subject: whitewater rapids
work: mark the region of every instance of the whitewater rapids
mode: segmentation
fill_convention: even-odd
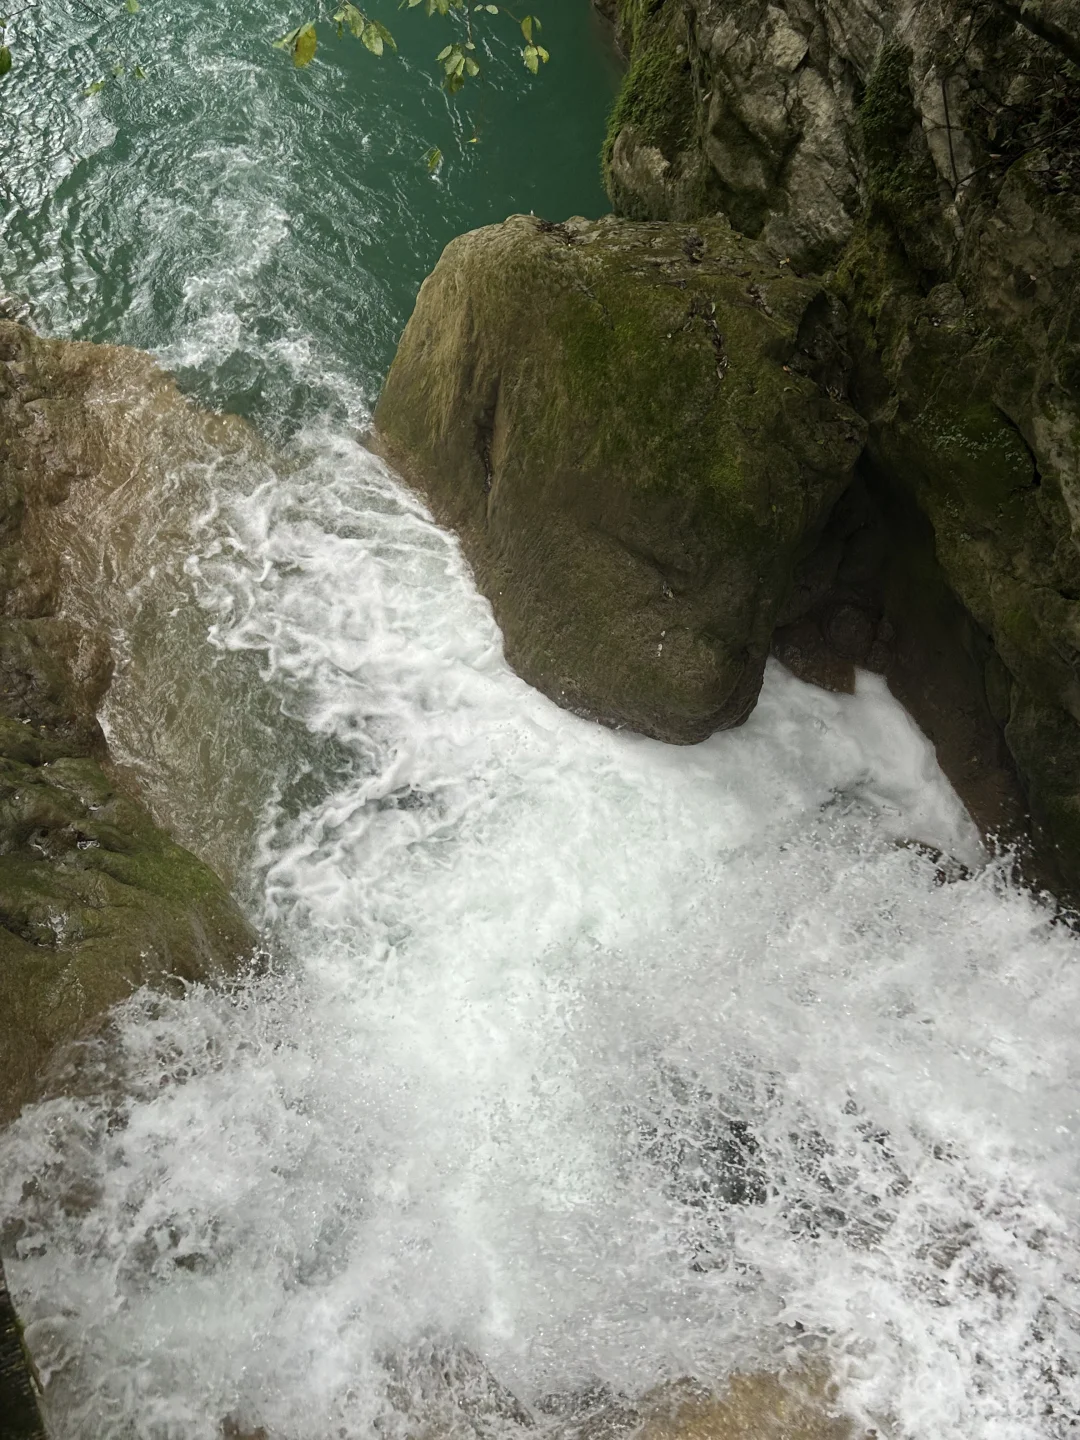
[[[507,670],[494,623],[453,542],[347,432],[313,427],[294,443],[288,468],[185,479],[197,520],[152,548],[161,517],[145,516],[146,542],[120,557],[111,626],[122,668],[105,716],[111,741],[185,840],[231,870],[275,956],[270,969],[224,991],[135,997],[117,1012],[111,1034],[78,1054],[68,1096],[31,1107],[0,1139],[0,1208],[10,1284],[20,1300],[58,1440],[218,1440],[225,1415],[288,1440],[400,1434],[401,1353],[432,1339],[468,1346],[525,1405],[596,1381],[631,1395],[683,1374],[717,1386],[732,1372],[825,1357],[853,1414],[915,1440],[1023,1440],[1066,1435],[1080,1410],[1080,1231],[1077,1210],[1079,942],[980,842],[921,734],[873,676],[848,698],[807,687],[773,664],[749,724],[688,749],[612,732],[560,711]]]

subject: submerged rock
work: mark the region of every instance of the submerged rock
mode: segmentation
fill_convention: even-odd
[[[687,1379],[663,1384],[636,1400],[613,1393],[608,1387],[594,1384],[577,1391],[547,1395],[536,1402],[536,1419],[495,1381],[475,1357],[467,1356],[465,1369],[445,1372],[446,1391],[441,1412],[429,1404],[405,1425],[409,1440],[492,1440],[541,1434],[549,1440],[869,1440],[872,1433],[862,1430],[837,1407],[837,1391],[824,1369],[804,1367],[776,1374],[765,1372],[733,1375],[722,1391],[713,1391]],[[468,1398],[479,1377],[483,1387],[501,1397],[499,1404],[478,1414]]]
[[[724,1393],[718,1394],[686,1380],[659,1387],[640,1401],[602,1409],[560,1436],[560,1440],[610,1440],[633,1436],[635,1440],[855,1440],[861,1433],[849,1418],[836,1410],[834,1389],[820,1372],[797,1371],[779,1375],[762,1373],[733,1376]]]
[[[124,793],[107,772],[107,750],[95,716],[112,674],[108,642],[91,624],[93,590],[107,581],[85,556],[87,573],[75,576],[72,554],[56,541],[59,515],[73,509],[89,516],[117,486],[150,484],[181,457],[236,444],[235,422],[204,415],[188,404],[148,356],[124,349],[42,340],[15,323],[0,321],[0,1123],[35,1095],[52,1051],[85,1032],[110,1006],[140,986],[205,979],[233,969],[253,952],[257,940],[216,875],[164,833],[137,799]]]
[[[505,1440],[509,1437],[533,1433],[537,1424],[529,1411],[469,1347],[440,1338],[419,1341],[385,1358],[388,1379],[387,1396],[395,1416],[389,1432],[405,1433],[409,1440]]]
[[[453,527],[502,628],[509,661],[522,676],[570,709],[663,739],[688,743],[745,720],[756,700],[774,625],[797,556],[848,482],[865,430],[843,397],[847,376],[842,311],[816,281],[801,279],[715,221],[692,226],[575,220],[559,226],[522,216],[454,240],[421,290],[376,411],[377,444],[423,493],[438,518]]]
[[[652,1396],[647,1417],[640,1433],[640,1440],[853,1440],[859,1432],[851,1419],[836,1411],[834,1390],[821,1375],[798,1372],[785,1375],[757,1374],[733,1376],[725,1394],[717,1396],[690,1385],[671,1386]]]

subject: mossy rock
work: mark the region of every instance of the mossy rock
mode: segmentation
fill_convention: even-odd
[[[604,181],[616,213],[636,219],[685,219],[717,207],[708,205],[708,165],[696,154],[700,135],[700,98],[688,44],[687,15],[679,0],[619,0],[615,7],[616,32],[629,63],[609,118],[602,154]]]
[[[59,1046],[82,1035],[110,1006],[144,984],[166,985],[210,979],[234,970],[255,952],[255,937],[218,879],[206,866],[163,834],[140,805],[117,790],[95,759],[64,756],[55,742],[39,739],[31,727],[0,719],[0,1121],[10,1118],[38,1090],[44,1065]]]
[[[8,1289],[2,1263],[0,1263],[0,1434],[7,1440],[47,1440],[39,1406],[40,1382],[25,1346],[22,1328]]]
[[[233,972],[255,950],[256,938],[216,875],[164,833],[137,799],[121,793],[103,768],[107,750],[96,716],[111,676],[111,657],[94,605],[102,578],[93,551],[76,558],[73,535],[100,522],[117,487],[158,487],[169,467],[189,458],[210,460],[249,444],[242,422],[205,414],[189,404],[151,358],[132,350],[44,339],[15,324],[0,320],[0,1124],[38,1093],[53,1051],[88,1031],[112,1005],[143,984],[172,985]]]
[[[859,228],[837,272],[836,283],[849,311],[858,372],[855,400],[871,424],[868,452],[885,473],[909,490],[933,526],[936,555],[953,591],[990,641],[999,671],[994,706],[1026,791],[1034,835],[1048,874],[1056,870],[1071,897],[1080,892],[1080,557],[1073,518],[1080,503],[1080,395],[1070,374],[1080,347],[1080,309],[1075,278],[1080,252],[1080,199],[1045,195],[1020,163],[1006,177],[994,206],[970,219],[967,260],[954,279],[927,288],[892,227],[877,217]]]
[[[794,558],[848,482],[865,430],[842,395],[846,374],[842,316],[820,285],[771,262],[721,222],[690,225],[575,220],[561,226],[520,216],[454,240],[421,290],[375,413],[378,444],[428,499],[438,519],[454,527],[504,633],[507,657],[522,676],[570,709],[667,740],[691,742],[745,719],[756,700],[778,608],[790,583]]]

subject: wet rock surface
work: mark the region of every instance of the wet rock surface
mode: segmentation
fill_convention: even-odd
[[[717,222],[692,226],[577,220],[558,226],[516,217],[453,241],[422,289],[375,413],[379,445],[427,497],[438,519],[454,527],[503,631],[508,658],[521,675],[568,708],[666,740],[689,742],[746,719],[757,697],[776,616],[799,552],[847,485],[864,437],[863,425],[843,398],[847,378],[842,317],[819,283],[800,279]]]
[[[387,1358],[392,1409],[379,1430],[394,1440],[522,1440],[530,1435],[548,1440],[871,1440],[877,1432],[864,1430],[837,1407],[837,1390],[823,1367],[799,1364],[781,1372],[734,1374],[721,1390],[712,1390],[687,1378],[663,1384],[635,1399],[597,1383],[539,1397],[531,1407],[522,1403],[467,1346],[433,1338]],[[221,1440],[275,1440],[263,1427],[232,1415],[221,1424]]]
[[[830,1386],[820,1373],[794,1371],[787,1374],[751,1374],[734,1376],[724,1392],[717,1394],[686,1380],[658,1387],[640,1401],[609,1404],[563,1432],[566,1440],[610,1440],[627,1435],[640,1440],[854,1440],[864,1434],[844,1415],[835,1411]]]
[[[10,1118],[35,1093],[52,1052],[87,1031],[112,1004],[143,984],[199,980],[234,969],[255,949],[255,937],[215,874],[163,832],[137,800],[118,787],[107,771],[107,751],[95,715],[112,675],[108,640],[88,623],[85,605],[76,616],[65,612],[68,556],[53,535],[58,516],[69,506],[102,504],[117,485],[152,484],[161,467],[200,444],[211,448],[229,441],[231,423],[196,412],[147,356],[121,349],[42,340],[15,323],[0,321],[0,930],[0,1121]],[[100,575],[81,577],[86,587],[109,582]]]
[[[850,690],[857,665],[880,672],[934,740],[942,764],[986,833],[1036,850],[1026,873],[1066,895],[1080,887],[1080,557],[1074,517],[1080,513],[1080,321],[1076,299],[1080,254],[1080,6],[1072,0],[821,3],[817,0],[619,0],[605,6],[629,63],[603,154],[610,197],[623,222],[559,225],[520,219],[454,242],[424,289],[376,415],[385,449],[423,491],[440,519],[455,527],[505,633],[510,663],[563,705],[664,739],[690,741],[745,718],[754,703],[766,643],[799,674]],[[827,402],[842,406],[851,449],[866,426],[858,483],[874,493],[878,519],[842,537],[830,512],[852,471],[850,450],[820,432]],[[744,268],[742,296],[720,295],[708,272],[722,255]],[[877,574],[853,581],[853,548],[876,526]],[[807,379],[819,387],[814,419],[799,414]],[[771,303],[786,288],[804,307],[800,316]],[[731,306],[757,307],[756,324],[739,328]]]

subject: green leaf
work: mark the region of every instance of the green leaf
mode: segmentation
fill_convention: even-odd
[[[382,56],[384,48],[383,38],[376,28],[375,22],[369,22],[365,28],[362,35],[363,42],[370,51],[377,56]]]
[[[280,37],[272,43],[273,48],[292,51],[300,32],[300,27]]]
[[[366,19],[362,12],[353,4],[348,1],[334,14],[333,19],[337,24],[340,35],[343,25],[347,25],[352,35],[356,38],[361,38],[365,29]]]
[[[125,68],[123,64],[118,62],[112,68],[112,75],[117,78],[119,78],[123,76],[125,72]]]
[[[462,87],[464,83],[464,76],[460,71],[447,76],[444,85],[448,93],[452,95],[457,93]]]
[[[86,88],[83,93],[85,97],[91,97],[97,95],[106,87],[107,81],[104,79],[100,79]]]
[[[537,45],[536,49],[540,60],[545,63],[550,59],[549,53],[543,46]]]
[[[482,7],[487,13],[495,15],[499,14],[499,7],[493,4],[487,4]]]
[[[453,45],[448,45],[437,55],[436,59],[437,63],[442,63],[448,58],[454,48]]]
[[[525,65],[531,73],[536,74],[538,70],[539,61],[538,56],[538,52],[535,46],[530,44],[521,51]]]
[[[426,152],[425,159],[429,174],[433,174],[441,164],[443,159],[443,155],[441,151],[437,146]]]
[[[137,63],[132,72],[135,79],[140,80],[145,80],[146,76],[145,72],[142,66]]]
[[[470,56],[466,58],[465,63],[466,72],[470,77],[474,77],[479,74],[480,67],[477,61]]]
[[[7,45],[0,47],[0,77],[5,75],[12,69],[12,58],[10,49]]]
[[[292,51],[294,65],[298,68],[303,68],[310,64],[316,52],[317,44],[317,38],[314,24],[309,22],[302,26],[296,33]]]
[[[126,0],[125,7],[128,13],[135,14],[139,12],[141,8],[138,0]]]
[[[384,45],[396,52],[397,48],[396,42],[390,32],[381,22],[377,21],[368,20],[367,24],[369,32],[373,27],[380,37]]]
[[[531,45],[533,38],[533,17],[527,14],[520,23],[522,34],[527,43]]]

